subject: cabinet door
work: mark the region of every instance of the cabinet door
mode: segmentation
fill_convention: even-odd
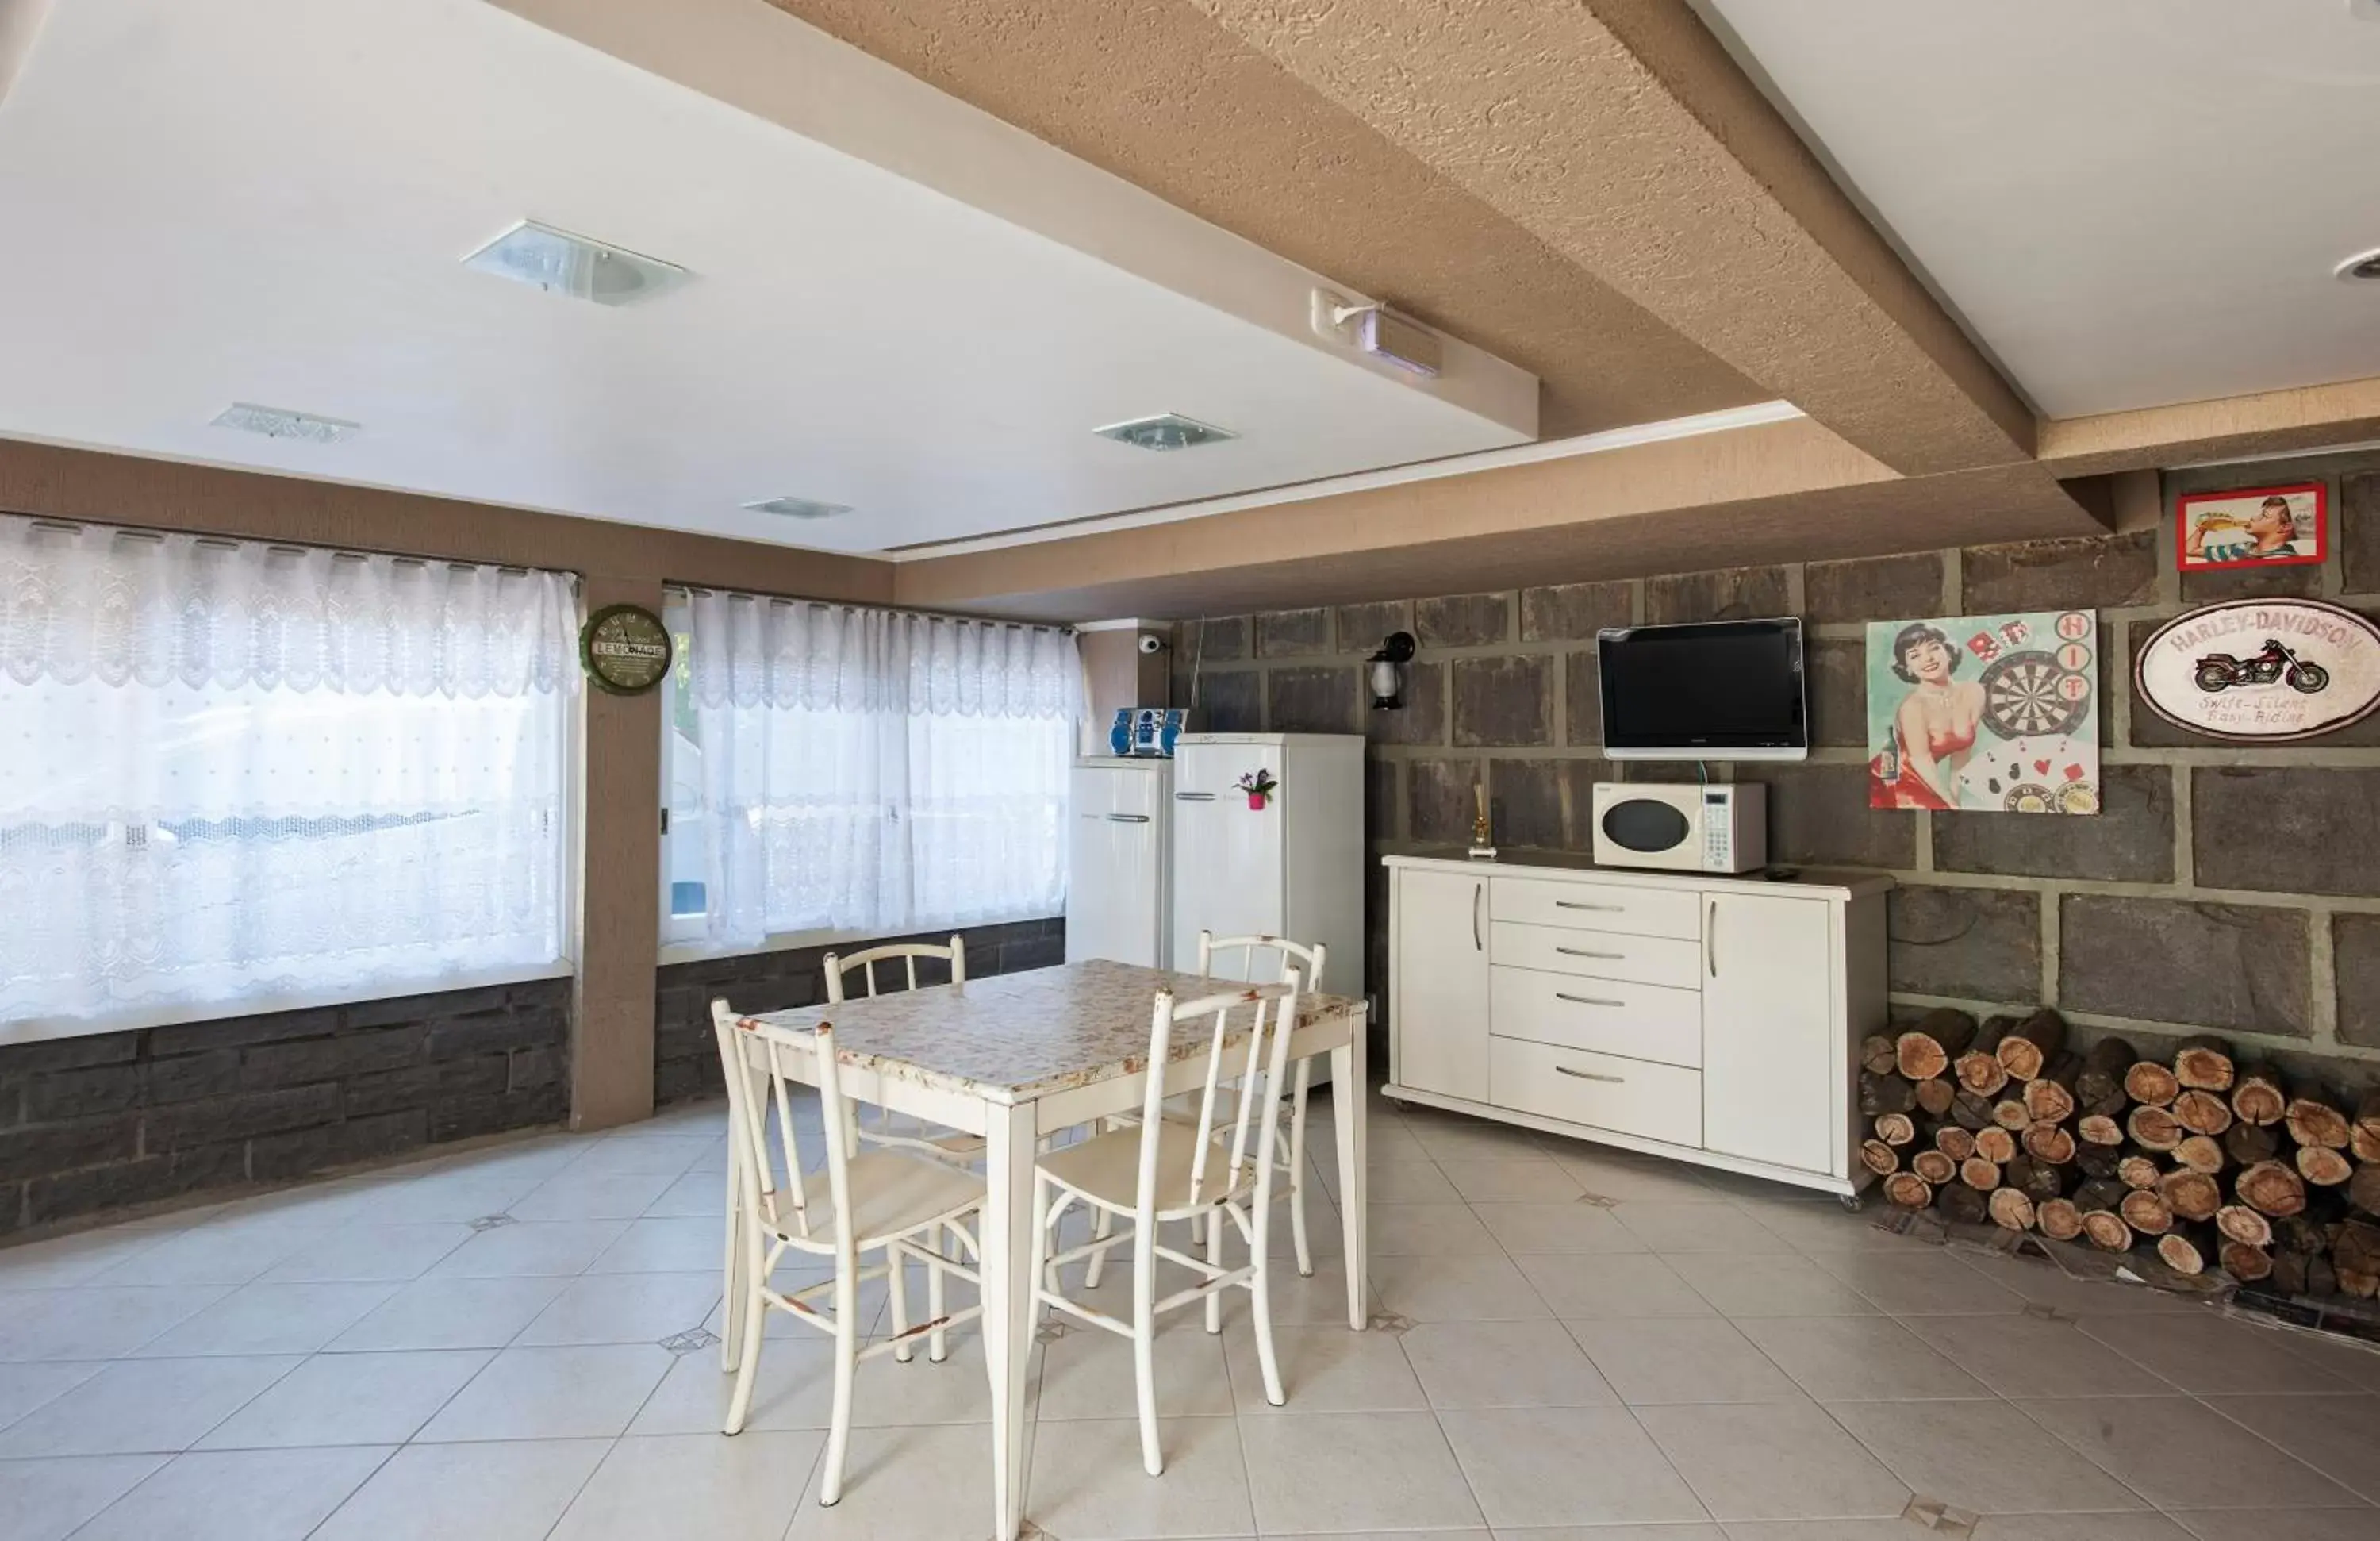
[[[1396,1080],[1412,1087],[1486,1102],[1489,1094],[1488,1039],[1489,989],[1487,876],[1407,868],[1396,871],[1393,896],[1394,995],[1391,1003]]]
[[[1840,1162],[1845,1121],[1840,1113],[1845,1049],[1836,1026],[1830,980],[1836,943],[1830,934],[1829,905],[1823,902],[1733,893],[1704,895],[1704,1145],[1714,1151],[1814,1172],[1832,1172]]]

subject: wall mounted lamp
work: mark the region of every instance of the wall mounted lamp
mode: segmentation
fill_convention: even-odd
[[[1374,710],[1398,710],[1402,708],[1402,689],[1403,681],[1402,667],[1412,660],[1415,651],[1415,640],[1411,633],[1400,630],[1390,634],[1368,660],[1368,684]]]

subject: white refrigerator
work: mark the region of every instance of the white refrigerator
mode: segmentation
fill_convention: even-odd
[[[1324,991],[1360,999],[1365,993],[1364,882],[1366,868],[1363,747],[1361,735],[1276,734],[1185,734],[1177,740],[1172,783],[1172,956],[1177,969],[1196,969],[1199,931],[1226,935],[1267,934],[1326,947]],[[1261,770],[1279,785],[1254,809],[1240,781]]]
[[[1065,961],[1104,959],[1152,967],[1170,967],[1172,760],[1087,756],[1075,761],[1071,778]]]

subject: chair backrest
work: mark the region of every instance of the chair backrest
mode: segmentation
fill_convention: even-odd
[[[1204,977],[1255,982],[1286,982],[1295,970],[1306,993],[1318,992],[1322,988],[1326,949],[1323,944],[1305,945],[1284,938],[1264,935],[1219,937],[1201,929],[1197,972]],[[1273,953],[1273,968],[1262,974],[1257,968],[1263,954]]]
[[[880,993],[876,965],[882,960],[900,960],[904,965],[902,989],[918,989],[917,960],[922,958],[944,961],[949,965],[949,983],[965,983],[965,944],[963,935],[953,933],[946,945],[915,942],[888,943],[845,957],[831,953],[824,958],[823,968],[828,1002],[835,1004],[846,1000],[845,975],[857,971],[865,980],[867,996],[873,997]]]
[[[1142,1115],[1136,1207],[1145,1216],[1155,1208],[1159,1158],[1167,1125],[1163,1111],[1172,1045],[1179,1025],[1203,1021],[1207,1027],[1188,1197],[1194,1203],[1212,1193],[1229,1191],[1248,1161],[1255,1161],[1260,1190],[1269,1185],[1278,1120],[1262,1112],[1280,1094],[1300,994],[1299,974],[1291,968],[1283,980],[1178,1002],[1170,991],[1160,991],[1155,998],[1147,1086]],[[1227,1089],[1231,1095],[1231,1138],[1225,1172],[1219,1177],[1208,1170],[1211,1144],[1218,1128],[1218,1106]],[[1235,1014],[1245,1024],[1253,1013],[1252,1032],[1229,1075],[1237,1085],[1227,1087],[1226,1044]],[[1253,1152],[1247,1147],[1252,1127],[1258,1144]]]
[[[848,1163],[856,1145],[853,1111],[841,1088],[831,1023],[796,1033],[737,1016],[724,1000],[713,1000],[711,1007],[729,1096],[731,1158],[746,1180],[738,1184],[742,1199],[763,1224],[793,1236],[808,1237],[810,1222],[789,1086],[797,1083],[787,1069],[799,1057],[812,1057],[823,1131],[824,1166],[834,1216],[849,1215]],[[847,1249],[854,1239],[847,1225],[837,1225],[837,1248]],[[779,1157],[787,1179],[781,1188],[777,1177]],[[777,1149],[771,1149],[772,1123]]]

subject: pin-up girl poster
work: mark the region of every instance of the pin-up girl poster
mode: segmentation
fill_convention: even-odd
[[[1955,811],[2095,813],[2099,803],[2095,618],[2086,612],[2068,612],[1870,624],[1866,641],[1871,807]]]

